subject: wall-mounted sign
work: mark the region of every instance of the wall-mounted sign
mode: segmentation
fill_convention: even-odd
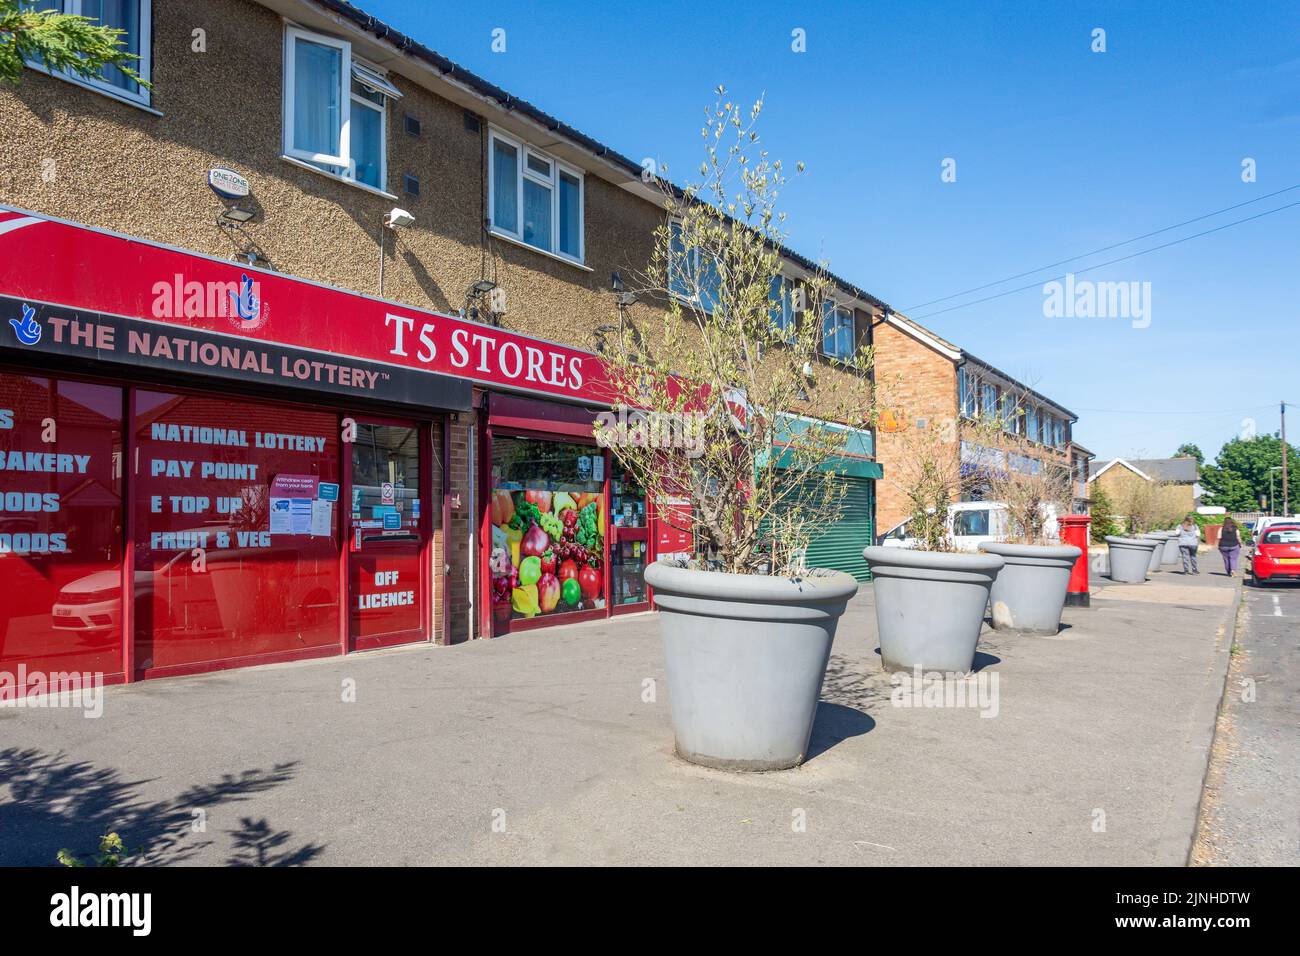
[[[246,197],[250,194],[250,185],[248,180],[234,171],[224,168],[211,168],[208,174],[208,184],[218,195],[225,198],[234,199]]]
[[[21,297],[18,302],[56,304],[61,311],[82,310],[147,322],[156,334],[167,333],[190,342],[205,335],[235,331],[247,346],[269,351],[278,347],[304,350],[310,375],[326,362],[325,377],[333,366],[381,366],[397,375],[408,371],[417,380],[433,372],[464,388],[464,400],[453,407],[468,409],[470,382],[596,405],[605,404],[611,394],[608,369],[598,355],[455,316],[409,308],[288,276],[18,212],[0,202],[0,296]],[[15,343],[7,319],[14,316],[25,329],[32,327],[16,311],[0,320],[0,349]],[[233,306],[237,299],[260,305],[257,321],[249,321]],[[421,393],[416,403],[422,407],[453,408]],[[59,268],[66,263],[88,264],[86,268]],[[244,295],[243,277],[250,279],[248,295]]]

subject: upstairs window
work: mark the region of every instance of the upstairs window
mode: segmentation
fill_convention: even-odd
[[[703,311],[711,313],[717,306],[720,296],[720,274],[715,262],[698,247],[687,250],[682,235],[682,222],[674,218],[670,223],[670,260],[668,264],[668,287],[671,294],[699,306]]]
[[[830,358],[843,361],[851,360],[855,352],[854,327],[854,315],[851,309],[835,305],[828,302],[825,307],[823,318],[822,341],[823,354]]]
[[[771,322],[776,335],[787,340],[794,338],[796,332],[793,302],[793,284],[782,276],[772,277],[769,296]]]
[[[20,5],[25,8],[87,17],[98,24],[124,31],[119,41],[126,51],[138,57],[130,66],[146,81],[151,81],[151,0],[28,0]],[[85,84],[117,97],[145,105],[150,105],[150,92],[115,66],[107,66],[95,77],[85,77],[64,71],[51,74]],[[29,63],[33,68],[48,69],[40,60]]]
[[[519,240],[538,249],[580,263],[584,261],[584,177],[581,172],[563,165],[553,158],[493,129],[490,134],[489,163],[489,205],[493,230]]]
[[[285,54],[284,125],[285,155],[310,163],[324,171],[378,190],[386,190],[387,103],[402,95],[382,73],[352,59],[350,42],[290,27],[286,29]]]

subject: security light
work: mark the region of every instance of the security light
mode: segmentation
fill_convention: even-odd
[[[415,217],[407,211],[398,207],[394,207],[388,214],[384,221],[384,225],[390,228],[397,228],[411,225],[415,222]]]
[[[497,285],[494,281],[486,279],[481,279],[471,285],[470,289],[470,293],[480,295],[485,294],[493,290]]]
[[[219,218],[227,222],[239,224],[247,223],[255,217],[255,213],[251,211],[245,210],[237,206],[230,206],[222,210]]]

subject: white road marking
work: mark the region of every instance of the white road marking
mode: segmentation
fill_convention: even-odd
[[[1280,606],[1280,599],[1278,595],[1275,594],[1271,596],[1274,605],[1273,616],[1280,617],[1284,616]]]

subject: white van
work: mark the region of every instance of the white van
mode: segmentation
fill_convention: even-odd
[[[1004,503],[991,501],[968,501],[948,505],[947,530],[955,551],[974,552],[984,543],[1005,541],[1010,535],[1010,524],[1007,514],[1007,507]],[[909,521],[905,520],[877,538],[877,544],[888,547],[915,548],[918,543],[908,532]],[[1045,534],[1050,540],[1058,535],[1057,514],[1054,506],[1044,505],[1046,516]]]

